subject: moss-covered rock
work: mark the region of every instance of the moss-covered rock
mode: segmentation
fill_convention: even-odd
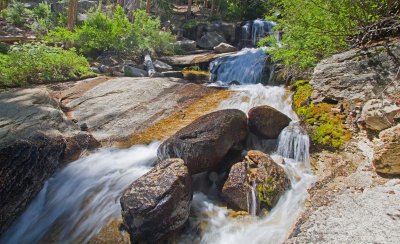
[[[305,80],[299,80],[294,85],[295,92],[293,96],[293,108],[301,119],[305,122],[309,129],[313,143],[336,148],[340,148],[345,142],[350,140],[352,136],[350,131],[343,126],[345,116],[338,112],[335,104],[321,103],[315,104],[311,102],[310,97],[313,91],[313,87]]]

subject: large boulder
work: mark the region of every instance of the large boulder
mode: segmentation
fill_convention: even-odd
[[[341,101],[343,100],[364,101],[381,96],[381,94],[393,94],[397,88],[393,81],[397,74],[399,65],[397,60],[400,56],[400,41],[395,38],[392,42],[384,43],[373,46],[369,48],[361,49],[355,48],[348,51],[334,55],[320,62],[314,70],[313,78],[310,82],[314,91],[312,95],[313,100],[326,100]]]
[[[269,106],[266,105],[262,106],[253,107],[248,113],[249,121],[249,127],[250,131],[259,136],[266,139],[276,139],[284,128],[290,124],[291,119],[287,116],[274,108]]]
[[[238,210],[242,210],[250,212],[251,205],[249,202],[253,193],[257,201],[253,204],[257,207],[253,211],[259,214],[261,209],[271,210],[275,206],[279,199],[290,186],[290,182],[283,169],[278,164],[274,162],[270,156],[259,151],[255,151],[249,151],[243,162],[240,162],[233,165],[229,173],[229,175],[222,189],[222,196],[229,206]]]
[[[239,50],[235,47],[229,44],[225,43],[220,43],[220,44],[216,46],[213,48],[216,53],[224,53],[235,52]]]
[[[242,142],[247,137],[247,119],[246,114],[239,110],[231,109],[227,109],[214,112],[201,117],[179,131],[160,145],[158,149],[158,157],[162,159],[178,157],[184,160],[192,175],[193,174],[218,168],[220,162],[227,154],[229,150]]]
[[[358,121],[364,124],[365,127],[372,130],[380,131],[388,128],[392,126],[395,122],[396,116],[400,116],[400,107],[393,102],[387,99],[382,100],[380,99],[372,99],[367,101],[362,110],[361,116]]]
[[[400,124],[380,132],[379,136],[379,140],[375,142],[374,151],[373,163],[377,172],[379,173],[393,175],[400,175]]]
[[[226,43],[226,42],[225,38],[216,32],[212,31],[213,32],[205,32],[202,37],[198,40],[197,45],[202,48],[212,50],[213,48],[221,43]]]
[[[127,65],[123,66],[123,71],[125,76],[130,77],[145,77],[147,76],[147,72],[144,70]]]
[[[66,146],[65,140],[60,136],[52,137],[42,134],[38,134],[26,139],[19,139],[10,145],[0,149],[0,199],[0,213],[1,217],[0,226],[0,233],[6,230],[17,216],[23,212],[25,208],[41,189],[45,181],[59,168],[63,153]]]
[[[156,165],[152,170],[135,181],[124,192],[120,200],[124,224],[130,235],[132,243],[156,243],[160,241],[172,232],[179,230],[187,220],[189,216],[192,195],[191,178],[188,170],[182,159],[168,159]]]
[[[171,71],[173,68],[169,65],[161,61],[157,60],[156,59],[153,63],[154,66],[157,71],[160,72]]]
[[[176,46],[181,49],[188,52],[195,51],[197,47],[197,45],[196,41],[191,40],[187,39],[183,39],[176,42],[175,45]]]

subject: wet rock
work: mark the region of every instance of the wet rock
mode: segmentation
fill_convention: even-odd
[[[262,209],[270,210],[275,206],[279,199],[290,186],[290,182],[283,169],[278,164],[274,162],[270,156],[259,151],[249,151],[243,162],[240,162],[233,165],[229,173],[229,175],[222,189],[222,196],[230,207],[239,210],[250,211],[248,199],[251,199],[251,190],[255,191],[256,199],[256,213],[260,213]]]
[[[387,99],[382,100],[380,99],[372,99],[367,101],[362,110],[361,116],[358,121],[364,124],[366,128],[379,131],[386,129],[394,125],[395,121],[395,116],[400,114],[400,108],[393,102]]]
[[[66,146],[65,140],[61,136],[53,137],[47,136],[43,134],[38,134],[26,139],[19,139],[10,145],[0,149],[0,199],[0,213],[1,217],[0,226],[0,233],[4,232],[10,225],[24,210],[27,205],[31,202],[42,187],[45,181],[59,168],[63,152]]]
[[[197,50],[196,49],[197,45],[196,41],[191,40],[187,39],[182,39],[184,40],[177,41],[174,45],[181,49],[188,52]]]
[[[144,70],[133,67],[128,65],[124,65],[123,68],[124,75],[128,77],[145,77],[147,76],[147,72]]]
[[[375,170],[379,173],[393,175],[400,175],[400,123],[398,125],[380,132],[379,136],[379,140],[375,142],[374,151],[373,163],[375,167]]]
[[[248,113],[249,121],[249,125],[250,131],[259,136],[266,139],[276,139],[284,128],[289,125],[291,119],[287,116],[279,111],[269,106],[265,105],[264,106],[260,106],[252,108]]]
[[[211,50],[215,47],[219,45],[221,43],[226,43],[226,42],[225,38],[216,32],[212,31],[214,32],[207,32],[203,34],[203,35],[198,41],[197,45],[202,48]]]
[[[187,168],[182,159],[168,159],[156,165],[152,170],[135,181],[125,190],[121,199],[122,215],[125,226],[130,234],[132,243],[157,243],[167,236],[167,235],[180,229],[189,217],[190,205],[192,198],[191,178]]]
[[[65,138],[66,147],[65,148],[62,156],[63,162],[74,161],[78,159],[79,159],[80,155],[87,150],[92,150],[97,148],[100,147],[100,143],[91,135],[86,133],[79,133],[79,134],[69,137]]]
[[[332,100],[338,101],[345,100],[353,100],[366,101],[373,98],[382,96],[380,94],[394,94],[396,87],[393,80],[397,73],[398,69],[398,57],[400,57],[400,41],[396,39],[383,45],[378,45],[364,49],[352,49],[348,51],[334,55],[320,62],[314,70],[313,78],[310,82],[314,90],[312,97],[314,101],[326,97]]]
[[[153,63],[154,66],[157,71],[160,72],[171,71],[172,69],[173,68],[169,65],[161,61],[157,60],[156,59]]]
[[[225,43],[220,43],[220,44],[216,46],[213,48],[216,53],[224,53],[235,52],[239,50],[235,47],[229,44]]]
[[[227,109],[214,112],[201,117],[179,131],[174,135],[161,144],[158,150],[158,157],[162,160],[168,158],[178,157],[183,159],[191,172],[193,174],[218,168],[220,162],[232,147],[239,145],[247,137],[247,117],[242,111],[233,109]]]

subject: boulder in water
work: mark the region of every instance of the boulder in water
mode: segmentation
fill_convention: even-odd
[[[380,132],[379,136],[379,140],[375,141],[373,163],[375,167],[375,170],[379,173],[391,175],[400,175],[400,124]]]
[[[239,50],[235,47],[229,44],[225,43],[220,43],[220,44],[216,46],[213,48],[216,53],[224,53],[235,52]]]
[[[247,119],[246,114],[239,110],[233,109],[227,109],[214,112],[201,117],[179,131],[174,135],[161,144],[158,150],[158,157],[162,160],[168,158],[182,158],[192,174],[211,170],[218,168],[219,164],[231,148],[236,146],[246,139],[247,133]]]
[[[10,145],[0,149],[0,183],[1,187],[0,192],[0,212],[1,216],[0,227],[1,234],[25,208],[41,189],[44,183],[59,167],[63,152],[66,146],[65,141],[61,136],[52,137],[41,134],[37,134],[27,139],[18,139]]]
[[[284,128],[290,124],[291,119],[287,116],[274,108],[269,106],[266,105],[262,106],[253,107],[248,113],[249,121],[249,125],[250,131],[259,136],[266,139],[276,139]]]
[[[191,178],[188,170],[182,159],[168,159],[156,165],[152,170],[135,181],[124,192],[120,200],[124,224],[130,235],[132,243],[156,243],[160,241],[172,232],[179,230],[187,220],[189,216],[192,195]]]
[[[226,42],[225,38],[216,32],[212,31],[214,32],[205,32],[205,33],[199,40],[197,44],[200,47],[204,49],[208,49],[211,50],[215,47],[219,45],[221,43],[226,43]]]
[[[259,214],[261,209],[271,210],[276,204],[281,196],[290,187],[290,182],[283,169],[278,164],[274,162],[270,156],[259,151],[255,151],[249,151],[243,162],[240,162],[233,165],[231,169],[228,177],[222,189],[222,196],[230,207],[239,210],[244,210],[250,212],[252,190],[254,191],[255,197],[255,212]]]

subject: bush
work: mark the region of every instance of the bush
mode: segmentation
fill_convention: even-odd
[[[1,11],[1,15],[3,19],[4,19],[9,23],[13,24],[17,26],[22,26],[26,23],[26,19],[32,17],[32,11],[26,8],[25,7],[23,3],[15,1],[11,4],[5,9]]]
[[[54,31],[50,31],[45,38],[48,42],[57,43],[70,43],[77,48],[79,52],[87,56],[96,56],[105,51],[115,51],[131,53],[137,53],[146,50],[162,53],[171,53],[173,49],[171,43],[175,40],[170,32],[164,32],[160,31],[160,20],[152,18],[143,11],[139,10],[134,13],[134,22],[130,23],[121,6],[117,6],[112,18],[98,11],[92,13],[84,23],[76,28],[75,32],[72,32],[63,27],[57,27]]]
[[[67,51],[60,48],[51,47],[39,43],[35,44],[13,45],[7,54],[0,54],[0,70],[2,71],[0,74],[0,87],[12,87],[23,86],[29,84],[39,84],[49,82],[53,82],[64,81],[93,76],[93,73],[90,69],[88,62],[84,57],[77,55],[74,49],[69,50]]]
[[[276,21],[279,25],[274,29],[285,31],[279,45],[274,38],[269,37],[268,42],[272,43],[274,48],[270,51],[274,59],[283,61],[286,66],[296,66],[302,69],[312,68],[322,59],[347,48],[352,44],[349,41],[352,37],[358,35],[361,28],[375,22],[380,18],[384,16],[391,16],[394,9],[399,7],[397,1],[355,0],[340,0],[336,1],[316,0],[311,1],[307,0],[272,0],[275,2],[276,10],[282,18],[277,18],[276,15],[267,18]]]

